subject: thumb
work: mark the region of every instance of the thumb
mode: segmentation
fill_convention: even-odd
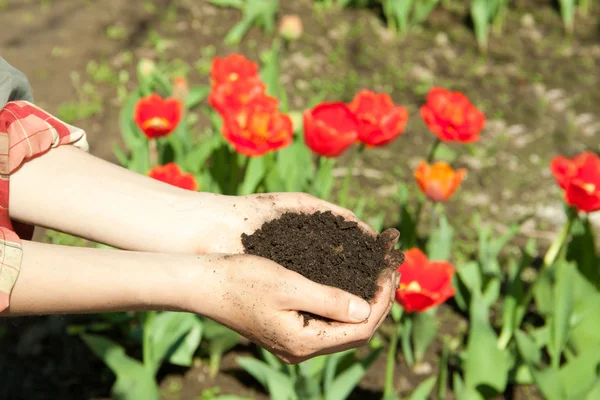
[[[340,289],[319,284],[302,277],[301,283],[298,288],[296,297],[290,299],[289,307],[294,310],[307,312],[341,322],[352,323],[357,323],[364,322],[369,316],[371,312],[370,304],[366,301],[358,297]]]

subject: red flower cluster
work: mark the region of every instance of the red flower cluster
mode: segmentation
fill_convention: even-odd
[[[149,171],[148,176],[152,178],[177,187],[184,189],[196,191],[200,188],[193,174],[189,173],[183,173],[180,167],[174,163],[169,163],[163,166],[156,166]]]
[[[389,95],[385,94],[377,94],[368,90],[361,90],[349,105],[339,102],[331,103],[323,102],[312,109],[304,111],[304,125],[305,141],[308,147],[315,152],[326,157],[336,157],[340,155],[354,143],[358,141],[368,146],[382,146],[389,143],[403,132],[408,119],[408,113],[404,107],[394,105]]]
[[[414,248],[405,252],[405,261],[398,269],[401,275],[399,286],[396,291],[396,300],[408,312],[422,312],[432,307],[439,305],[444,302],[455,294],[455,290],[452,285],[452,279],[455,272],[454,267],[448,262],[429,261],[426,255],[419,248]]]
[[[553,159],[551,165],[552,172],[557,182],[565,193],[565,201],[570,205],[576,208],[580,211],[589,212],[600,210],[600,157],[592,152],[583,152],[571,159],[562,156],[558,156]]]
[[[249,156],[261,156],[268,152],[280,149],[290,144],[293,139],[293,131],[291,119],[278,111],[278,100],[266,94],[266,88],[258,74],[258,66],[253,62],[238,54],[234,54],[224,58],[214,58],[211,71],[212,87],[209,96],[209,101],[212,106],[221,116],[224,122],[222,134],[233,146],[239,153]]]
[[[162,99],[158,94],[153,94],[140,99],[136,104],[134,111],[134,120],[137,125],[150,140],[169,135],[177,126],[181,119],[183,111],[183,104],[177,98],[172,98]]]
[[[439,137],[442,141],[449,142],[455,141],[463,143],[471,143],[479,140],[479,135],[485,124],[485,118],[484,114],[471,104],[469,100],[464,94],[457,92],[451,92],[445,89],[439,88],[434,88],[429,93],[427,97],[427,102],[420,110],[422,117],[429,129]]]

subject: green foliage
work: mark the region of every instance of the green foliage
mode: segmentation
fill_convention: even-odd
[[[239,358],[238,363],[266,389],[273,400],[343,400],[349,395],[365,374],[367,370],[377,357],[381,349],[373,349],[364,359],[357,359],[355,351],[347,351],[327,356],[320,356],[304,362],[296,366],[285,365],[272,355],[264,350],[262,350],[264,361],[246,357]]]
[[[404,1],[388,0],[381,0],[383,10],[389,29],[399,34],[403,35],[415,27],[419,26],[425,22],[429,15],[440,2],[440,0],[408,0]]]
[[[143,361],[139,361],[127,355],[125,349],[120,345],[105,337],[94,334],[84,333],[80,335],[85,344],[111,369],[116,376],[116,381],[112,390],[114,398],[123,400],[148,399],[160,399],[160,393],[154,378],[164,359],[178,365],[191,366],[192,357],[200,342],[202,334],[202,323],[197,316],[186,313],[160,312],[147,312],[141,314],[143,319]]]
[[[470,11],[474,26],[476,39],[479,47],[483,52],[487,52],[488,46],[488,40],[490,28],[493,23],[496,28],[498,34],[500,33],[510,0],[471,0],[471,4]]]
[[[224,41],[226,45],[238,45],[253,25],[264,28],[267,33],[272,33],[274,30],[276,14],[279,8],[279,0],[210,0],[210,3],[222,7],[232,7],[240,10],[243,14],[242,18],[226,35]]]

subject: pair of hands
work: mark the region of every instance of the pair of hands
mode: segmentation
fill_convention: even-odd
[[[399,277],[393,268],[380,278],[380,290],[370,304],[357,297],[339,289],[318,284],[267,259],[243,254],[242,233],[250,234],[261,227],[264,222],[274,219],[288,211],[306,213],[328,210],[349,220],[357,221],[362,229],[372,235],[378,234],[374,230],[356,218],[350,211],[302,193],[280,193],[235,197],[218,196],[223,225],[209,230],[212,240],[202,237],[197,240],[188,240],[191,246],[200,243],[197,247],[188,248],[191,253],[217,253],[238,254],[234,256],[211,256],[222,281],[227,283],[214,294],[215,314],[208,316],[228,326],[273,353],[286,362],[297,363],[318,355],[333,353],[366,344],[384,320],[392,307]],[[306,311],[338,321],[333,323],[313,320],[305,327],[304,322],[298,311]],[[192,296],[185,301],[193,312],[200,312],[196,304],[202,299]],[[393,247],[398,238],[391,238],[389,246]]]

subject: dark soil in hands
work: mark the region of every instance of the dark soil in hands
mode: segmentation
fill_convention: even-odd
[[[375,237],[361,230],[355,222],[349,221],[328,211],[311,214],[286,213],[276,220],[267,222],[258,230],[250,235],[242,234],[242,241],[246,253],[267,258],[276,262],[286,268],[292,270],[317,283],[339,288],[369,301],[374,298],[378,290],[377,280],[384,271],[397,268],[404,260],[403,252],[392,249],[399,236],[399,231],[390,229]],[[328,320],[323,317],[302,312],[306,325],[310,319]]]

